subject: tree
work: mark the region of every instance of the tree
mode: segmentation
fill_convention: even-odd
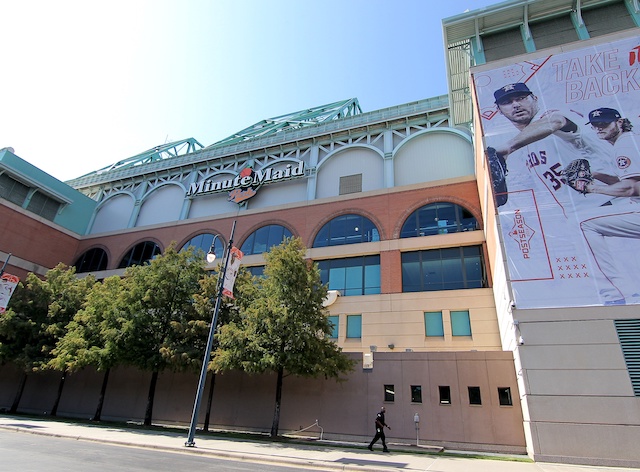
[[[289,238],[265,255],[266,264],[263,277],[255,279],[257,286],[249,294],[250,299],[241,301],[243,306],[239,318],[231,321],[220,328],[218,336],[219,348],[215,351],[211,366],[217,372],[233,369],[241,369],[248,373],[276,372],[277,376],[274,414],[271,430],[271,437],[277,437],[279,425],[283,379],[287,375],[310,377],[338,378],[353,368],[353,363],[329,337],[332,328],[323,305],[328,290],[321,282],[318,267],[304,258],[305,248],[299,238]]]
[[[119,276],[111,276],[94,285],[88,294],[85,308],[77,312],[73,319],[68,325],[65,335],[59,339],[52,353],[53,357],[49,362],[50,366],[59,370],[74,372],[87,366],[94,366],[97,371],[104,373],[103,380],[97,405],[92,420],[100,421],[109,376],[111,369],[119,364],[124,356],[119,347],[119,320],[124,319],[125,310],[128,300],[124,291],[122,280]]]
[[[170,368],[177,371],[196,370],[200,367],[205,344],[199,328],[202,324],[200,315],[195,308],[194,295],[200,291],[199,281],[205,276],[204,261],[192,248],[184,251],[176,251],[173,243],[164,253],[143,266],[132,266],[125,271],[123,282],[124,305],[118,307],[118,313],[107,322],[107,341],[116,344],[125,364],[152,372],[144,421],[145,425],[151,425],[155,388],[160,371]]]
[[[0,358],[2,362],[11,361],[23,370],[24,375],[11,408],[12,412],[16,412],[28,373],[48,368],[56,342],[65,335],[67,325],[82,306],[88,293],[95,282],[94,277],[77,278],[73,267],[69,268],[63,264],[59,264],[54,268],[48,271],[43,280],[31,272],[19,286],[11,300],[8,311],[0,318]],[[61,369],[62,373],[56,398],[51,410],[51,416],[56,415],[66,376],[66,369]]]

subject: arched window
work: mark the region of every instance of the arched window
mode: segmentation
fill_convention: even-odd
[[[195,249],[201,249],[205,255],[209,252],[212,243],[214,239],[215,235],[210,233],[204,233],[194,237],[185,243],[181,249],[181,251],[186,249],[192,245]],[[224,254],[224,250],[225,246],[219,235],[215,240],[215,244],[214,251],[217,259],[221,260]]]
[[[161,253],[159,246],[155,243],[151,241],[143,241],[135,246],[126,253],[119,264],[118,268],[125,268],[134,265],[141,265]]]
[[[292,233],[286,228],[280,225],[268,225],[258,229],[249,236],[244,242],[241,247],[241,251],[246,255],[261,254],[269,251],[271,247],[279,245],[286,238],[292,237]]]
[[[469,211],[457,204],[445,202],[441,202],[426,205],[413,212],[407,219],[402,228],[400,238],[406,238],[430,235],[452,233],[464,231],[470,231],[478,229],[477,221]]]
[[[77,273],[93,272],[106,270],[108,263],[108,258],[106,252],[101,248],[92,248],[87,251],[77,259],[74,265]]]
[[[348,214],[334,218],[322,227],[316,236],[313,244],[313,248],[320,247],[334,246],[367,242],[376,241],[380,239],[378,230],[372,222],[367,218],[363,216],[354,214]]]

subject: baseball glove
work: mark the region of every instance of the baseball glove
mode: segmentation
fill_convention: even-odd
[[[507,201],[508,197],[507,183],[506,182],[507,168],[506,161],[503,155],[499,153],[493,147],[487,147],[486,153],[493,186],[497,207],[504,205]]]
[[[593,183],[593,178],[590,167],[589,161],[585,159],[575,159],[568,164],[562,171],[562,181],[576,191],[583,194],[588,193],[587,188],[588,184]]]

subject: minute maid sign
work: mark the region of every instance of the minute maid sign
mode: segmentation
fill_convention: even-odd
[[[191,184],[187,192],[187,196],[193,197],[227,191],[229,192],[229,196],[228,200],[236,203],[240,203],[247,200],[255,195],[260,186],[267,183],[272,183],[304,176],[304,161],[299,161],[297,165],[292,164],[288,164],[283,168],[276,168],[270,167],[263,170],[255,170],[250,166],[245,167],[238,175],[232,178],[208,179]]]

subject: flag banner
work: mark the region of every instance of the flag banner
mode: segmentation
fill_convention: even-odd
[[[11,297],[19,281],[19,277],[6,273],[4,273],[0,279],[0,313],[4,313]]]
[[[589,46],[551,54],[530,54],[492,69],[476,68],[472,73],[487,162],[497,209],[514,300],[519,308],[541,308],[640,304],[640,158],[640,35],[605,42],[592,42]]]
[[[222,294],[230,298],[234,298],[233,292],[233,288],[235,281],[241,262],[243,255],[242,251],[235,247],[230,248],[230,258],[224,275],[223,288]]]

